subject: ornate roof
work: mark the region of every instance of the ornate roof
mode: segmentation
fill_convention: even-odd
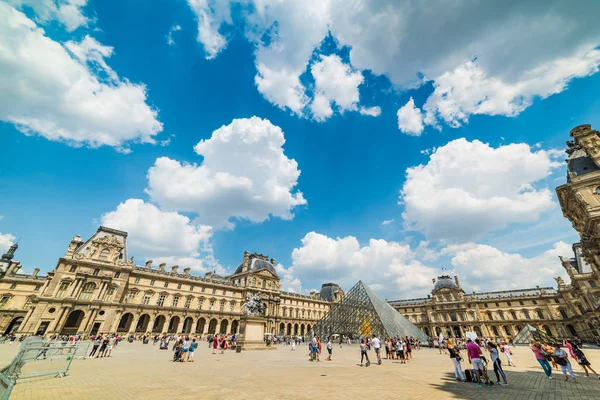
[[[265,269],[277,276],[278,275],[274,266],[275,260],[273,259],[269,260],[268,257],[261,254],[257,254],[255,253],[251,255],[245,251],[244,258],[244,262],[237,267],[234,273],[234,275],[244,272],[265,270]],[[247,267],[247,269],[244,268]]]
[[[335,283],[326,283],[322,285],[321,290],[319,295],[320,299],[325,300],[330,302],[335,300],[335,294],[341,289],[339,285]]]
[[[454,280],[449,276],[447,275],[441,275],[443,276],[439,276],[434,286],[433,291],[434,292],[444,288],[453,289],[458,289],[458,287]]]

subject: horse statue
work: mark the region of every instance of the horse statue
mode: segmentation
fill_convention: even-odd
[[[244,309],[247,316],[264,316],[266,311],[266,304],[262,303],[262,298],[258,295],[254,295],[249,293],[246,297],[246,302],[242,305],[242,309]]]

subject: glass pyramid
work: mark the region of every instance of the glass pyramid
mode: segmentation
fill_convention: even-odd
[[[315,334],[324,337],[335,334],[344,335],[354,338],[376,335],[381,338],[399,336],[412,336],[426,342],[427,337],[420,329],[405,318],[383,299],[374,292],[360,280],[356,285],[349,290],[339,302],[334,304],[329,312],[313,328]]]
[[[530,344],[531,339],[538,341],[542,343],[554,343],[558,340],[547,334],[528,324],[527,323],[521,330],[513,339],[513,344]]]

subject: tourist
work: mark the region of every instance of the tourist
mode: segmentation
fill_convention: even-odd
[[[509,347],[509,345],[504,341],[502,342],[502,346],[501,348],[507,359],[508,366],[511,366],[516,367],[512,359],[512,356],[513,354]]]
[[[293,340],[291,342],[291,351],[295,351],[296,347],[296,342],[297,341]]]
[[[571,358],[576,359],[576,357],[573,351],[573,347],[569,341],[565,339],[563,342],[563,343],[568,350]]]
[[[543,347],[544,350],[546,354],[550,356],[551,357],[547,360],[549,361],[553,364],[552,365],[553,368],[558,370],[558,365],[555,361],[553,355],[554,348],[550,343],[546,342]]]
[[[320,357],[322,350],[322,344],[319,336],[317,336],[317,350],[316,357],[317,361],[320,361]]]
[[[174,354],[173,358],[173,362],[180,362],[182,357],[182,343],[178,341],[176,341],[174,346],[173,348]]]
[[[497,383],[504,386],[508,385],[507,381],[506,376],[501,366],[500,355],[496,344],[491,341],[487,342],[487,348],[490,354],[491,359],[493,364],[495,374],[497,379]],[[501,382],[500,377],[503,377]]]
[[[110,357],[112,350],[113,349],[115,345],[115,340],[116,342],[114,335],[111,335],[108,340],[108,345],[106,351],[106,357]]]
[[[317,343],[317,337],[318,336],[314,335],[309,344],[310,356],[310,361],[313,361],[318,358],[317,357],[318,350]]]
[[[396,345],[397,337],[396,339],[395,337],[390,339],[390,352],[391,358],[392,360],[396,359]]]
[[[405,360],[404,345],[402,340],[399,336],[396,340],[396,347],[397,359],[401,360],[400,361],[400,363],[405,364],[406,362]]]
[[[191,343],[189,337],[186,336],[182,343],[182,351],[181,362],[185,362],[188,355],[190,344]]]
[[[476,385],[482,387],[481,378],[482,373],[486,381],[486,386],[491,386],[483,363],[481,359],[481,349],[477,343],[475,343],[469,338],[467,341],[467,351],[469,362],[473,367],[476,371],[477,382]]]
[[[460,362],[461,362],[462,358],[460,355],[459,348],[454,346],[454,342],[453,339],[449,339],[448,342],[447,347],[449,354],[454,366],[454,370],[455,376],[457,381],[461,382],[465,382],[466,378]]]
[[[591,366],[591,365],[589,361],[579,347],[574,341],[571,341],[570,343],[573,349],[573,351],[579,365],[583,368],[585,373],[586,373],[586,377],[589,377],[589,373],[588,370],[592,371],[599,379],[600,377]]]
[[[561,349],[560,343],[555,343],[554,357],[556,362],[560,367],[563,374],[565,378],[565,381],[568,381],[569,377],[567,374],[567,370],[573,380],[577,380],[572,368],[571,364],[568,358],[568,354],[565,350]]]
[[[198,343],[196,342],[196,338],[194,337],[191,342],[189,346],[188,361],[189,362],[194,362],[194,357],[196,347],[197,349]]]
[[[361,357],[361,361],[360,365],[362,368],[363,364],[363,361],[366,357],[366,366],[368,367],[370,364],[369,358],[368,357],[366,344],[364,339],[361,339],[360,346]]]
[[[444,348],[444,340],[442,335],[440,335],[438,341],[439,354],[441,355],[443,351],[443,354],[447,354]]]
[[[540,342],[532,341],[532,345],[531,343],[530,348],[534,354],[537,360],[543,369],[547,377],[551,380],[552,378],[551,373],[552,375],[552,370],[550,365],[548,362],[547,357],[550,357],[544,351]]]
[[[406,337],[405,344],[405,352],[406,360],[412,360],[412,346],[408,337]]]
[[[212,340],[213,345],[213,349],[212,354],[216,354],[218,346],[218,336],[216,335],[215,334]]]
[[[332,353],[332,346],[331,337],[329,337],[327,344],[327,346],[328,356],[326,360],[329,361],[331,361]]]
[[[224,354],[225,349],[227,349],[227,341],[225,336],[223,335],[221,338],[220,346],[221,352],[220,354]]]
[[[97,351],[102,342],[102,337],[101,335],[97,335],[92,344],[92,350],[89,355],[88,357],[90,358],[94,358]]]
[[[339,348],[342,348],[342,336],[340,336],[339,339]]]
[[[385,349],[385,357],[386,359],[390,359],[391,344],[390,339],[391,338],[386,337],[384,341]]]
[[[375,335],[373,335],[372,343],[376,354],[378,365],[381,365],[382,363],[380,352],[380,347],[381,347],[379,338]]]

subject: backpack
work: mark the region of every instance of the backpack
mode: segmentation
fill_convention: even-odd
[[[474,382],[474,378],[471,370],[469,369],[465,369],[464,374],[465,372],[466,381],[469,382]]]

